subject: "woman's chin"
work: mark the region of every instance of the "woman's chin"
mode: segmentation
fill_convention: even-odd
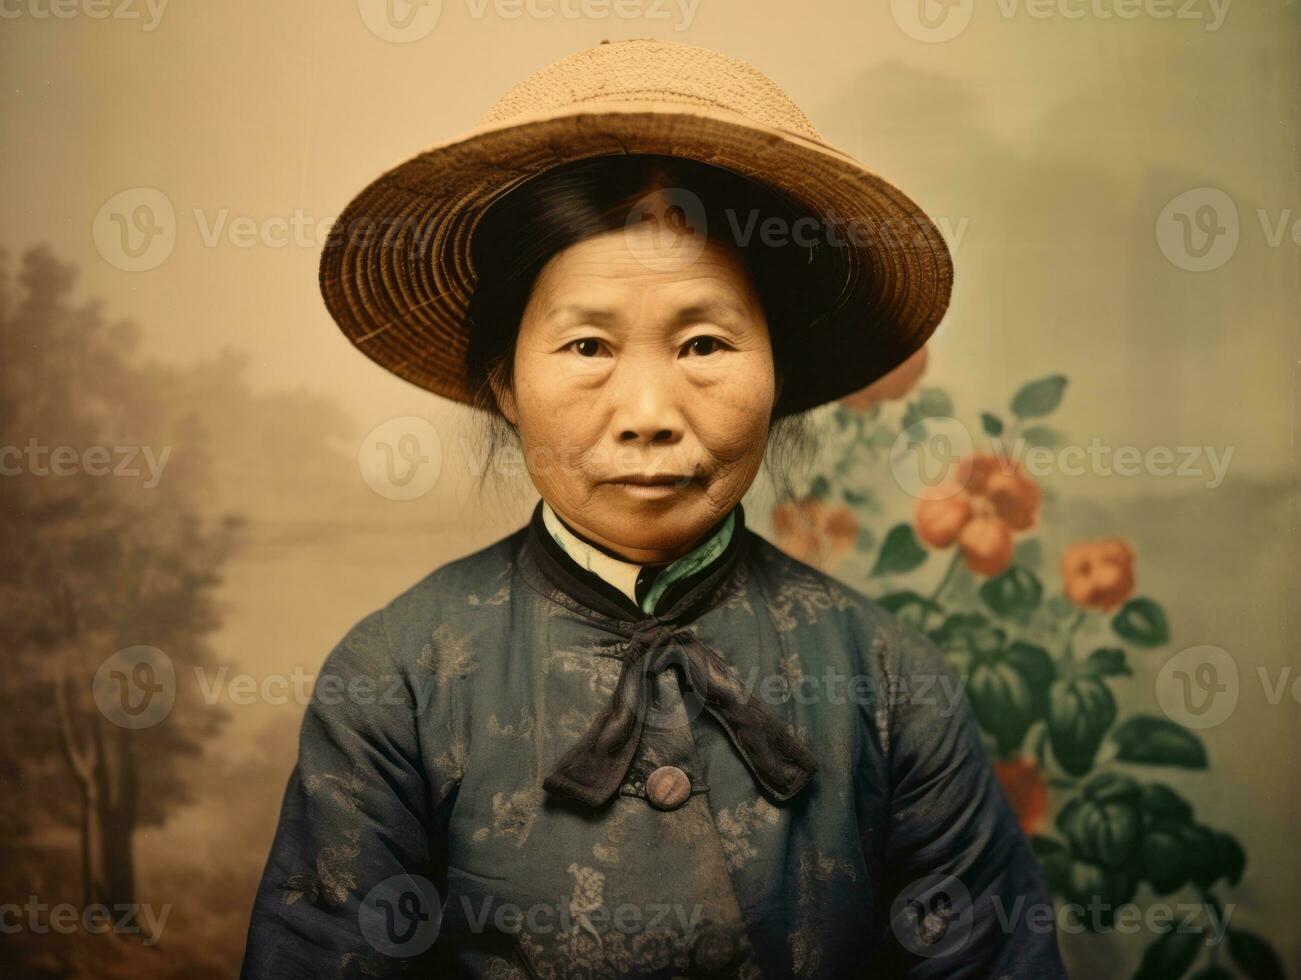
[[[593,508],[593,529],[618,546],[619,550],[629,552],[667,552],[679,550],[708,532],[718,518],[705,495],[697,488],[652,487],[625,485],[612,490],[613,485],[603,485],[607,488],[600,506]]]

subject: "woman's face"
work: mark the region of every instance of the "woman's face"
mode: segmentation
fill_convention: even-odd
[[[518,430],[530,475],[540,494],[565,521],[588,538],[640,564],[671,560],[683,554],[744,496],[761,464],[777,390],[771,343],[762,309],[739,260],[729,248],[709,239],[697,254],[666,262],[653,221],[588,238],[553,256],[537,279],[522,318],[513,367],[513,389],[501,398],[503,411]]]

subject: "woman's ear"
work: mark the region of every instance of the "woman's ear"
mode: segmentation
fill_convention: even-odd
[[[492,389],[496,403],[500,412],[512,426],[518,427],[518,413],[511,386],[508,379],[503,372],[494,371],[489,373],[489,383]]]

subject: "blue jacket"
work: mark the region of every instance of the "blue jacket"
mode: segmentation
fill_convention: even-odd
[[[253,912],[243,972],[247,978],[435,976],[551,977],[1005,977],[1032,980],[1065,976],[1051,926],[1050,901],[1037,864],[999,788],[954,671],[930,641],[864,596],[777,549],[745,527],[743,511],[722,556],[666,591],[650,615],[567,559],[543,531],[539,507],[528,525],[487,548],[443,567],[353,628],[326,660],[302,727],[299,752]]]

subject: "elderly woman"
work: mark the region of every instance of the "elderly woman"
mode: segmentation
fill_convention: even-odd
[[[483,129],[390,171],[353,201],[322,263],[322,285],[332,314],[364,352],[405,378],[489,413],[517,439],[540,500],[527,527],[437,571],[353,628],[326,660],[301,732],[300,752],[253,914],[243,975],[260,978],[415,975],[521,977],[1062,976],[1041,875],[996,783],[952,671],[932,644],[867,598],[779,551],[747,527],[742,502],[773,438],[784,442],[803,411],[868,385],[922,345],[948,304],[949,258],[932,224],[899,192],[823,142],[795,105],[753,68],[697,48],[635,40],[586,50],[533,76],[496,105]]]

